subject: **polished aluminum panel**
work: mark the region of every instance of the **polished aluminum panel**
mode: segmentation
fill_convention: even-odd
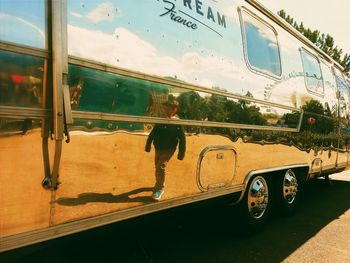
[[[274,128],[292,128],[297,129],[300,119],[300,113],[290,110],[268,105],[261,104],[203,92],[199,91],[186,89],[154,82],[140,80],[133,78],[72,65],[69,67],[69,82],[71,98],[71,108],[80,112],[96,112],[123,115],[164,118],[167,116],[163,105],[169,100],[175,100],[178,104],[177,114],[179,119],[206,122],[210,123],[214,126],[221,123],[226,124],[234,124],[264,126]],[[89,128],[104,128],[112,130],[115,129],[116,124],[112,122],[109,123],[105,122],[89,120],[88,122],[80,124]],[[251,98],[253,97],[249,92],[246,97]],[[135,124],[131,129],[137,129]]]
[[[63,234],[195,201],[244,190],[251,176],[289,169],[310,169],[309,178],[319,176],[323,172],[336,171],[348,167],[350,141],[348,117],[349,90],[340,72],[332,73],[332,62],[319,58],[320,54],[289,32],[266,12],[261,13],[245,1],[179,1],[165,0],[139,1],[135,0],[87,1],[69,1],[68,5],[68,58],[63,45],[54,55],[63,57],[56,65],[54,92],[47,88],[48,94],[54,95],[55,111],[53,126],[50,119],[53,111],[41,109],[44,99],[34,96],[36,103],[20,101],[33,101],[33,93],[27,92],[27,96],[8,96],[4,90],[17,90],[9,68],[20,69],[20,80],[35,76],[44,84],[47,70],[40,71],[39,63],[45,68],[45,59],[49,59],[49,53],[2,42],[0,57],[9,67],[1,66],[0,153],[1,175],[0,190],[1,237],[37,229],[38,240]],[[54,27],[56,44],[62,40],[65,44],[65,1],[53,5]],[[252,38],[273,45],[273,58],[265,55],[248,54],[248,66],[244,51],[252,42]],[[73,121],[69,126],[70,142],[61,144],[65,122],[63,116],[62,87],[66,89],[65,106],[71,105]],[[300,52],[301,48],[311,56],[316,56],[321,60],[321,74],[317,71],[317,82],[313,78],[313,65],[306,67]],[[244,40],[238,13],[243,8],[259,20],[245,19],[250,29],[250,40]],[[42,179],[53,174],[58,180],[58,185],[42,187]],[[47,141],[51,130],[55,131],[56,142]],[[162,195],[155,196],[160,184],[163,188]],[[312,84],[309,88],[305,85],[305,79]],[[67,61],[71,62],[67,74]]]
[[[12,0],[10,1],[1,1],[0,8],[0,40],[43,49],[47,46],[46,41],[46,0],[28,0],[24,1],[20,0]]]
[[[0,175],[0,210],[1,218],[0,223],[1,237],[15,234],[49,226],[51,205],[51,192],[41,187],[41,182],[45,174],[43,161],[41,129],[42,122],[40,120],[3,118],[0,117],[0,164],[1,168]],[[51,142],[49,145],[51,155],[53,151]]]

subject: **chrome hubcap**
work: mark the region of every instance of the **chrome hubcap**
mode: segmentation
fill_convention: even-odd
[[[285,174],[284,176],[283,185],[283,195],[288,204],[292,204],[294,201],[296,197],[298,190],[298,186],[297,179],[293,171],[292,170],[288,170]]]
[[[250,214],[253,218],[257,219],[261,218],[264,214],[267,208],[268,202],[268,189],[266,180],[262,177],[258,176],[253,179],[253,180],[250,185],[248,192],[248,209]]]

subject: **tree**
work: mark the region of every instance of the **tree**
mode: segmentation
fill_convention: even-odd
[[[319,48],[331,57],[342,66],[343,66],[346,72],[350,72],[350,59],[347,53],[342,57],[343,50],[336,45],[334,39],[331,35],[327,34],[321,33],[317,30],[313,30],[304,26],[303,21],[299,24],[289,15],[282,9],[276,13],[283,19],[295,28],[313,43]]]

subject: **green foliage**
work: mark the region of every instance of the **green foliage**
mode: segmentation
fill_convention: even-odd
[[[282,9],[276,13],[287,22],[295,28],[307,38],[319,48],[331,57],[342,66],[343,66],[346,72],[350,71],[350,54],[345,54],[342,57],[343,50],[336,45],[335,44],[334,39],[330,34],[325,35],[324,33],[320,34],[319,30],[313,30],[304,26],[303,21],[299,24]]]
[[[322,104],[318,101],[313,99],[309,101],[308,101],[302,108],[305,112],[319,114],[319,115],[323,115],[325,111]]]
[[[320,134],[327,134],[331,133],[335,131],[336,123],[336,117],[330,116],[327,108],[326,110],[319,101],[312,99],[303,106],[302,107],[304,113],[302,122],[301,131],[309,131]],[[313,118],[314,122],[310,122]]]
[[[231,100],[223,96],[215,95],[201,97],[196,91],[190,91],[179,95],[178,100],[180,105],[178,113],[179,117],[183,119],[200,120],[206,120],[216,122],[222,122],[257,125],[266,125],[267,121],[260,111],[260,108],[244,100],[234,101],[236,100]],[[251,97],[252,95],[248,93],[246,96]]]

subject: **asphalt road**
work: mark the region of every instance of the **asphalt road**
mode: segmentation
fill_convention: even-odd
[[[301,193],[300,202],[296,214],[290,217],[282,217],[275,214],[263,230],[251,236],[245,236],[241,234],[240,227],[237,223],[235,209],[222,204],[223,199],[174,209],[168,211],[133,219],[66,237],[61,238],[0,254],[0,262],[97,262],[216,262],[305,262],[350,262],[350,175],[348,171],[349,179],[341,175],[337,179],[345,179],[349,181],[334,180],[332,187],[327,186],[323,180],[316,180],[306,185]]]

